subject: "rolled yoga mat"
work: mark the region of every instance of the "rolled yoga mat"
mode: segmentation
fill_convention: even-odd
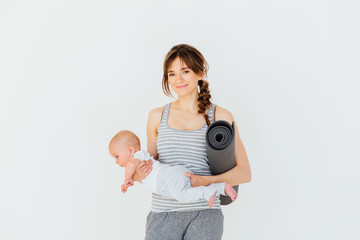
[[[211,172],[213,175],[217,175],[227,171],[231,169],[236,166],[235,149],[235,132],[234,121],[231,126],[228,122],[221,120],[212,123],[208,128],[206,135],[206,150]],[[231,198],[226,195],[220,195],[220,205],[227,205],[233,202]],[[238,192],[238,185],[232,187]]]

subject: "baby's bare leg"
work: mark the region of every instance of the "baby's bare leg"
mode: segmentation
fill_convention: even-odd
[[[230,184],[226,183],[225,186],[225,194],[230,197],[232,201],[235,201],[237,197],[238,194],[237,193],[235,190]]]
[[[208,201],[209,207],[210,209],[212,207],[214,203],[214,199],[216,194],[216,191],[210,198]]]
[[[213,183],[208,186],[208,187],[212,187],[216,189],[217,193],[216,194],[228,195],[232,200],[233,201],[235,201],[237,197],[237,193],[233,187],[230,184],[226,183]]]

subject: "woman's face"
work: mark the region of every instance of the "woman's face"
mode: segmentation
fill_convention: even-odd
[[[186,66],[186,64],[178,57],[173,60],[173,61],[169,66],[167,73],[168,75],[168,80],[169,84],[173,90],[179,97],[194,93],[195,91],[197,94],[198,80],[200,80],[204,76],[195,74],[191,69]]]

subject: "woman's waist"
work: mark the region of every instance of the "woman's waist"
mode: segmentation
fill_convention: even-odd
[[[188,202],[180,202],[175,199],[170,198],[159,195],[153,192],[152,197],[151,210],[154,212],[159,212],[180,211],[185,211],[196,210],[207,209],[209,208],[208,203],[208,201],[204,200],[199,200]],[[220,200],[219,196],[215,196],[214,203],[212,207],[214,209],[220,209]]]
[[[172,166],[181,165],[185,167],[190,170],[191,170],[191,172],[198,175],[207,176],[212,175],[210,169],[210,168],[207,162],[191,162],[181,161],[170,159],[168,159],[160,158],[160,156],[158,161],[162,164],[168,165]]]

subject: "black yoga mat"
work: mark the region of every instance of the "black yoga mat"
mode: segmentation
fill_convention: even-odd
[[[206,134],[206,150],[211,172],[213,175],[217,175],[227,171],[231,169],[236,166],[235,149],[235,132],[234,121],[231,126],[228,122],[221,120],[212,123],[208,128]],[[231,198],[226,195],[220,195],[221,205],[227,205],[232,202]],[[238,185],[232,187],[238,192]]]

